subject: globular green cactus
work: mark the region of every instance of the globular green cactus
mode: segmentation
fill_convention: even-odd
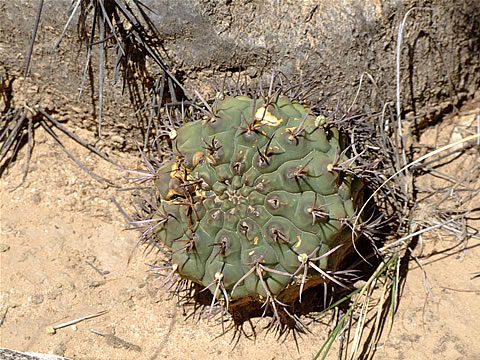
[[[304,105],[285,96],[276,95],[263,99],[254,99],[244,96],[218,98],[208,115],[199,120],[188,122],[176,130],[170,132],[175,157],[162,165],[157,171],[155,185],[160,197],[160,204],[154,216],[156,239],[171,249],[172,271],[210,290],[213,295],[212,305],[220,301],[228,306],[242,301],[262,303],[280,320],[278,308],[301,298],[302,291],[311,286],[329,282],[343,285],[334,272],[352,246],[352,233],[348,223],[355,213],[360,187],[360,183],[342,170],[342,165],[351,162],[344,154],[345,138],[334,126],[326,126],[324,117],[316,116]]]

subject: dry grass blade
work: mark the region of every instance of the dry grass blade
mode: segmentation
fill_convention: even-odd
[[[107,161],[120,168],[121,166],[116,162],[110,158],[104,153],[100,151],[91,145],[87,143],[73,133],[69,131],[56,120],[49,115],[45,110],[38,106],[34,107],[49,120],[53,123],[53,125],[70,137],[78,143],[94,153],[103,159]]]
[[[404,141],[402,133],[402,125],[400,95],[400,75],[401,49],[404,29],[406,21],[411,12],[416,10],[433,11],[433,8],[419,8],[415,7],[407,11],[399,27],[397,38],[396,64],[396,100],[397,122],[397,132],[400,139],[399,143],[402,154],[403,165],[407,165],[407,159],[405,151]]]
[[[352,303],[338,321],[336,326],[329,335],[323,345],[314,357],[314,360],[318,359],[321,355],[321,359],[324,360],[328,354],[333,344],[343,331],[347,330],[350,331],[352,323],[351,319],[359,304],[363,304],[363,308],[368,307],[364,302],[370,300],[370,295],[374,288],[377,281],[388,269],[390,267],[398,261],[398,257],[392,256],[385,262],[379,265],[376,270],[364,284],[359,288],[333,304],[324,310],[324,312],[335,308],[344,302],[352,298],[354,298]],[[353,353],[357,353],[360,342],[358,339],[356,345],[353,349]],[[360,337],[363,328],[359,327],[358,333]],[[345,352],[345,359],[349,358],[348,356],[348,352]],[[352,360],[355,357],[351,356]]]
[[[480,138],[480,133],[478,134],[474,134],[450,144],[444,146],[440,148],[426,154],[404,166],[399,170],[385,180],[367,199],[364,204],[360,209],[358,214],[356,217],[353,225],[354,229],[357,227],[361,219],[361,215],[364,211],[370,201],[377,195],[380,190],[384,187],[393,179],[404,171],[419,163],[442,152],[450,149],[473,140]]]
[[[66,135],[96,155],[116,166],[121,166],[111,159],[104,153],[95,148],[67,129],[45,111],[42,107],[38,106],[32,107],[25,105],[17,109],[12,109],[4,116],[0,120],[3,130],[0,136],[0,176],[5,172],[10,164],[15,161],[20,149],[26,144],[28,147],[25,169],[21,182],[11,190],[14,190],[23,184],[28,173],[30,162],[35,144],[34,137],[34,133],[39,126],[43,128],[56,142],[70,159],[74,161],[79,167],[96,180],[101,183],[105,183],[111,186],[116,186],[108,180],[98,175],[89,169],[69,151],[65,147],[53,129],[55,128],[61,131]]]
[[[386,274],[386,278],[390,280],[383,282],[383,287],[381,292],[381,296],[376,307],[376,313],[375,320],[366,349],[361,354],[370,360],[374,355],[381,336],[384,325],[390,333],[397,307],[399,294],[399,283],[401,279],[399,278],[400,258],[400,253],[396,252],[392,257],[393,261],[388,268]],[[356,358],[359,353],[359,349],[360,341],[358,341],[352,355],[352,359]],[[359,332],[359,338],[362,337],[360,333],[364,331],[363,327]],[[385,325],[385,319],[387,322]]]
[[[98,136],[101,137],[102,114],[103,112],[103,87],[104,77],[105,45],[105,21],[109,18],[105,16],[105,11],[99,12],[97,2],[95,12],[98,13],[100,18],[98,23],[99,25],[99,46],[100,44],[99,53],[99,63],[98,67],[99,71],[98,84],[98,96],[99,100],[98,117]],[[100,5],[103,1],[99,1]]]
[[[4,131],[0,137],[0,141],[6,138],[0,147],[0,162],[3,160],[13,145],[15,141],[20,142],[22,136],[21,132],[25,122],[27,114],[27,108],[17,109],[1,119],[5,123],[4,127]],[[17,152],[15,150],[11,157],[12,160],[15,157]]]
[[[68,27],[70,24],[80,4],[82,0],[77,0],[69,18],[63,30],[56,43],[53,47],[50,53],[51,54],[53,53],[60,43],[64,36]]]
[[[104,314],[108,313],[109,310],[104,310],[99,312],[85,316],[61,324],[48,326],[45,329],[47,333],[53,334],[59,329],[72,325],[76,324],[83,321],[87,320],[104,315]]]
[[[46,130],[48,134],[52,136],[52,137],[69,158],[74,161],[77,165],[89,175],[96,180],[101,183],[106,183],[110,185],[111,186],[115,186],[110,182],[106,179],[96,174],[96,173],[89,169],[80,161],[68,151],[57,136],[49,126],[42,120],[40,120],[40,125]]]
[[[29,72],[29,71],[32,54],[38,28],[39,23],[43,7],[44,1],[45,0],[39,0],[39,3],[37,11],[33,29],[32,36],[27,56],[27,60],[24,75],[26,78]]]

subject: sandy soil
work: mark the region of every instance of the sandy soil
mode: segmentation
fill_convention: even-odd
[[[137,240],[138,232],[127,229],[126,223],[110,199],[113,194],[122,205],[128,207],[129,194],[96,182],[71,161],[48,135],[38,130],[31,169],[24,185],[12,191],[21,178],[26,157],[26,149],[22,150],[18,161],[1,180],[1,217],[0,250],[1,272],[0,297],[0,319],[4,316],[0,331],[0,346],[12,349],[56,354],[78,359],[286,359],[308,359],[315,355],[327,335],[329,325],[315,324],[311,327],[312,333],[299,340],[299,352],[291,338],[279,344],[272,335],[260,334],[255,342],[243,338],[235,348],[230,343],[231,335],[216,337],[222,330],[218,324],[186,319],[185,310],[175,303],[146,270],[154,255],[147,255],[137,249],[128,265],[127,260]],[[413,260],[390,337],[383,339],[374,359],[480,359],[480,306],[480,277],[474,278],[473,272],[480,272],[480,240],[472,239],[457,246],[458,240],[437,232],[423,237],[422,247],[415,250],[423,269]],[[99,174],[124,187],[128,186],[123,172],[62,136],[67,148]],[[437,132],[448,140],[456,127],[473,119],[480,103],[474,101],[464,116],[452,117],[421,139],[427,144]],[[57,330],[54,335],[46,333],[44,328],[105,310],[106,314]],[[114,151],[110,156],[126,168],[137,168],[136,159]],[[466,168],[465,158],[459,158],[449,168],[456,174]],[[470,202],[478,207],[480,195]],[[336,359],[335,348],[327,358]],[[88,138],[86,131],[79,131],[78,135]],[[93,333],[91,329],[101,332],[104,336]],[[104,272],[103,277],[94,268]],[[473,186],[480,186],[478,181]]]

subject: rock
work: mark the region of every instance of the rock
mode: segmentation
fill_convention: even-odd
[[[413,9],[406,18],[400,55],[400,97],[402,114],[426,115],[417,121],[422,127],[437,118],[452,105],[457,107],[480,87],[480,30],[475,15],[479,12],[480,2],[471,0],[456,2],[445,0],[384,0],[352,0],[279,2],[275,0],[256,1],[166,0],[144,0],[144,4],[153,11],[147,13],[158,30],[161,43],[157,50],[166,61],[168,68],[184,82],[197,78],[199,86],[212,78],[220,79],[226,74],[245,74],[252,79],[279,70],[289,77],[300,74],[321,84],[320,98],[326,101],[328,110],[335,108],[339,96],[347,109],[357,91],[361,75],[366,73],[356,104],[367,105],[373,111],[380,111],[386,102],[396,102],[396,61],[399,26],[408,10]],[[62,57],[61,53],[81,54],[85,47],[65,38],[57,52],[50,56],[49,51],[37,51],[32,62],[32,88],[43,88],[38,84],[47,82],[53,93],[46,95],[41,91],[35,95],[43,107],[53,107],[60,115],[69,112],[65,118],[75,126],[96,130],[98,118],[90,111],[84,120],[72,115],[93,108],[86,95],[77,101],[84,61],[73,64],[75,57]],[[125,142],[112,138],[107,140],[110,146],[136,151],[136,140],[143,137],[144,128],[138,125],[136,116],[118,117],[118,113],[129,114],[133,111],[127,90],[122,95],[122,86],[111,87],[113,74],[106,70],[104,88],[104,109],[102,121],[104,127],[110,127],[109,133],[119,134],[121,129],[134,129],[125,134]],[[25,54],[25,46],[31,39],[31,24],[35,17],[38,0],[25,0],[21,4],[15,1],[5,2],[0,32],[7,34],[16,33],[3,64],[10,74],[22,74],[24,63],[17,60],[16,54]],[[68,18],[68,5],[63,2],[45,2],[41,19],[56,31],[50,32],[40,29],[36,42],[37,49],[49,48],[63,29]],[[147,84],[153,84],[156,67],[147,61],[145,73],[129,74]],[[14,81],[13,104],[23,103],[27,94],[20,82]],[[107,59],[108,66],[115,64],[115,53],[111,52]],[[136,109],[143,105],[143,97],[136,105]],[[75,32],[75,26],[70,26],[67,33]],[[87,17],[86,27],[91,26],[91,19]],[[93,57],[99,56],[95,47]],[[145,69],[142,62],[138,68]]]
[[[24,352],[13,350],[2,348],[0,348],[0,359],[17,360],[71,360],[70,358],[66,358],[62,356],[32,352]]]
[[[35,295],[28,299],[33,303],[33,304],[38,305],[44,302],[44,296],[40,294],[39,295]]]
[[[471,75],[480,72],[480,27],[476,26],[471,14],[480,12],[480,4],[476,1],[461,3],[446,0],[406,1],[343,0],[314,2],[279,2],[275,0],[240,2],[219,2],[215,0],[187,0],[182,2],[146,0],[145,4],[156,11],[151,20],[158,28],[168,50],[168,55],[173,61],[171,67],[186,73],[210,71],[220,78],[228,71],[244,71],[252,77],[278,70],[289,76],[301,73],[309,80],[318,81],[323,87],[322,98],[336,97],[337,92],[343,90],[346,99],[354,99],[362,73],[369,72],[376,84],[376,91],[368,79],[359,95],[358,103],[377,107],[395,99],[397,40],[399,26],[408,10],[415,8],[406,19],[401,50],[400,79],[402,109],[405,113],[411,111],[416,114],[430,111],[444,99],[455,103],[471,95],[480,84],[480,79]]]

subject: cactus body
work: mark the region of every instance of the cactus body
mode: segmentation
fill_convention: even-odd
[[[161,200],[161,210],[154,216],[164,220],[156,228],[156,237],[172,250],[172,261],[179,275],[207,288],[218,298],[227,296],[230,301],[246,298],[259,299],[273,297],[281,299],[286,290],[302,281],[304,287],[331,279],[328,274],[333,273],[352,245],[351,230],[345,223],[354,215],[359,190],[350,176],[337,169],[338,164],[349,160],[342,153],[345,146],[342,134],[334,127],[324,128],[322,118],[317,118],[301,104],[284,96],[277,96],[267,104],[244,96],[227,97],[217,102],[214,114],[197,121],[187,123],[178,129],[172,145],[177,157],[162,165],[158,170],[156,184]],[[301,280],[303,265],[307,265],[306,278]]]

